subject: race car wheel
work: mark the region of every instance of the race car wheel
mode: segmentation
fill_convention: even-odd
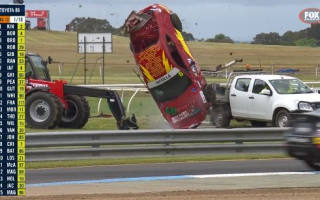
[[[320,161],[311,160],[307,160],[304,162],[306,162],[308,166],[316,170],[320,170]]]
[[[180,19],[177,14],[174,13],[173,12],[170,16],[171,21],[173,25],[178,31],[182,32],[182,24]]]
[[[229,127],[231,119],[230,109],[227,108],[227,106],[219,106],[214,108],[213,108],[211,112],[211,119],[212,125],[213,125],[219,128],[225,128]]]
[[[275,116],[274,122],[274,126],[279,127],[289,127],[290,123],[289,123],[291,119],[290,116],[289,112],[285,109],[280,109],[282,110],[279,110]]]
[[[50,93],[46,92],[35,92],[26,98],[26,120],[27,126],[34,128],[43,129],[51,129],[55,127],[58,125],[61,119],[62,111],[62,106],[58,98],[54,95]]]
[[[252,121],[254,120],[250,121],[251,125],[254,127],[265,127],[267,124],[267,122],[259,121]]]
[[[70,128],[79,129],[83,127],[88,121],[90,114],[90,109],[89,105],[87,101],[84,97],[75,95],[66,95],[65,98],[68,104],[69,108],[70,109],[64,109],[63,112],[59,126],[59,127],[66,128]]]

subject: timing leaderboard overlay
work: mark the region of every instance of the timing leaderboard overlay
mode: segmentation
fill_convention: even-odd
[[[21,196],[25,195],[25,5],[0,5],[0,196]]]

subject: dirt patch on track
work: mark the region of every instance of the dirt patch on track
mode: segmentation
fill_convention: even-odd
[[[161,200],[165,199],[172,200],[206,200],[210,199],[219,200],[231,200],[235,199],[240,200],[272,200],[276,199],[287,200],[318,200],[320,195],[320,188],[287,188],[283,189],[261,189],[239,190],[222,190],[190,191],[168,192],[147,193],[125,194],[107,194],[75,195],[60,195],[38,196],[14,197],[1,197],[1,200],[17,199],[30,200],[62,200],[66,199],[71,200],[121,200]]]

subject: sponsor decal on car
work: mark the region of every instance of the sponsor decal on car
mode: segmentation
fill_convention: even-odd
[[[181,43],[183,47],[183,48],[188,55],[193,59],[194,59],[187,45],[184,40],[181,32],[177,30],[176,31],[176,36]]]
[[[148,88],[153,88],[162,84],[169,80],[173,77],[180,72],[177,68],[173,68],[168,74],[166,74],[158,79],[148,83],[147,86],[148,84]]]
[[[175,123],[176,123],[182,120],[187,118],[188,116],[189,118],[189,113],[186,111],[183,112],[174,117],[172,117],[172,122]]]
[[[141,53],[138,58],[140,67],[143,74],[146,82],[150,82],[161,76],[166,73],[165,69],[163,66],[162,54],[161,47],[157,44],[158,45],[154,45],[142,52]]]
[[[203,91],[200,91],[200,95],[202,99],[203,103],[207,103],[207,101],[204,95]]]
[[[154,81],[155,81],[156,78],[158,81],[160,76],[162,79],[164,74],[168,74],[173,68],[172,64],[169,61],[165,54],[165,51],[161,49],[159,45],[154,45],[140,54],[138,60],[139,58],[139,65],[147,83]]]

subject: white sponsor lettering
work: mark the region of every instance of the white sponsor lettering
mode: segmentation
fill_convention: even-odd
[[[156,80],[149,83],[148,84],[148,88],[150,89],[160,85],[166,82],[176,75],[176,74],[180,72],[177,68],[173,68],[170,72]]]
[[[311,11],[311,12],[306,11],[305,13],[304,20],[319,20],[320,19],[319,16],[319,12],[315,11]]]
[[[48,85],[47,84],[33,83],[28,83],[30,84],[34,87],[48,87]]]
[[[186,111],[183,112],[172,118],[172,122],[175,123],[176,123],[182,120],[187,118],[188,116],[189,118],[189,113]]]
[[[203,91],[201,91],[199,92],[202,99],[203,103],[207,103],[207,101],[204,95]]]

